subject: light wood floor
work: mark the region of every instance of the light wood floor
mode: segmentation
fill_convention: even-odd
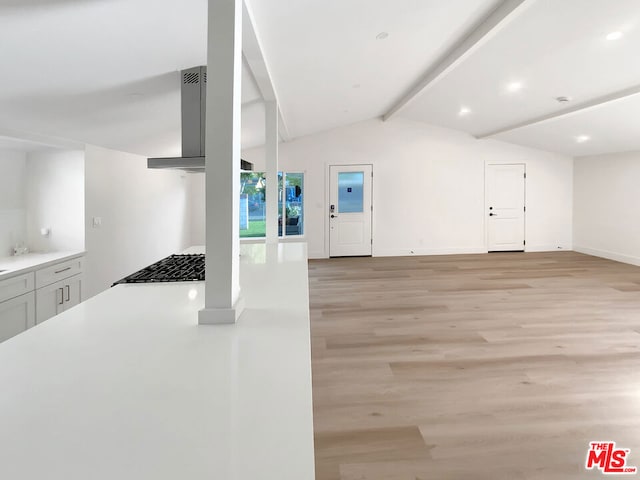
[[[614,440],[619,446],[631,449],[628,465],[640,465],[640,268],[571,252],[423,257],[335,259],[310,262],[310,286],[314,412],[317,480],[536,480],[605,478],[600,472],[583,469],[589,441]]]

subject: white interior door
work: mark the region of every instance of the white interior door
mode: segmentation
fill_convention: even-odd
[[[525,185],[526,177],[524,164],[489,164],[486,168],[486,188],[487,240],[489,252],[502,251],[523,251],[525,247]]]
[[[345,166],[330,166],[329,246],[330,256],[370,256],[372,252],[372,165],[347,165]]]

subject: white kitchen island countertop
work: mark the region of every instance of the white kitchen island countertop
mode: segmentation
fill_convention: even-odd
[[[241,284],[247,308],[236,325],[198,326],[198,312],[203,306],[204,282],[119,285],[1,344],[0,349],[0,478],[15,480],[308,480],[314,479],[313,432],[306,244],[254,245],[241,245]]]

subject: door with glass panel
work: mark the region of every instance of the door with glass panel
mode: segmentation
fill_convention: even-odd
[[[329,234],[329,249],[331,257],[346,256],[370,256],[372,252],[372,165],[342,165],[340,166],[330,166],[330,199],[328,212]]]

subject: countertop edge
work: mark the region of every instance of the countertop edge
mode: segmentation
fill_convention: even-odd
[[[86,255],[86,251],[72,251],[68,252],[34,253],[29,255],[42,255],[48,257],[57,253],[61,254],[60,255],[28,266],[15,269],[11,269],[9,264],[5,265],[2,260],[9,259],[12,261],[18,261],[14,259],[19,257],[8,257],[0,258],[0,270],[7,268],[7,270],[0,273],[0,281],[12,278],[17,276],[36,271],[61,262],[84,256]],[[33,261],[38,261],[35,257]]]

